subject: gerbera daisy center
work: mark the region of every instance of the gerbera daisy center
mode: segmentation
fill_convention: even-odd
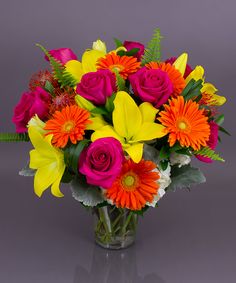
[[[123,176],[122,180],[122,184],[125,190],[128,191],[133,191],[137,186],[138,181],[138,177],[133,173],[131,172],[129,172]]]
[[[180,121],[178,124],[178,128],[181,130],[186,130],[188,126],[187,123],[183,122],[185,121]]]
[[[75,123],[72,121],[67,121],[63,126],[63,131],[67,133],[71,132],[74,128],[75,127]]]
[[[124,67],[121,65],[111,65],[109,68],[110,70],[114,72],[117,71],[119,72],[124,70]]]

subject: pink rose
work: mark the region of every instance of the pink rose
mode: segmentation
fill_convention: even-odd
[[[98,70],[98,71],[85,74],[82,78],[80,83],[77,86],[76,92],[80,95],[93,103],[97,105],[103,105],[106,103],[106,99],[112,95],[112,93],[116,91],[116,81],[115,76],[111,71],[107,70]]]
[[[129,79],[135,95],[139,96],[142,101],[151,103],[157,108],[166,103],[169,97],[173,92],[173,85],[167,73],[159,69],[149,69],[145,68],[142,68],[134,74],[130,75]]]
[[[106,189],[110,187],[118,175],[120,174],[123,160],[124,160],[124,156],[123,152],[122,147],[119,141],[111,137],[106,138],[102,138],[95,141],[87,148],[82,152],[79,161],[79,172],[85,175],[88,183],[93,185],[100,186]]]
[[[16,106],[14,110],[14,115],[12,120],[14,124],[15,122],[16,128],[16,132],[18,133],[22,133],[27,132],[27,125],[30,119],[36,114],[40,117],[39,118],[43,120],[47,117],[51,98],[50,94],[47,93],[44,89],[40,87],[35,87],[35,91],[23,93],[21,98],[19,102]]]
[[[183,77],[186,78],[187,78],[188,75],[192,72],[192,68],[191,67],[188,63],[186,66],[186,69]],[[164,62],[166,63],[170,63],[172,66],[175,61],[176,61],[177,57],[172,57],[168,59]]]
[[[207,146],[214,150],[216,148],[218,141],[218,133],[219,127],[214,121],[210,121],[212,122],[209,122],[210,128],[210,135],[209,139],[207,143]],[[204,157],[200,155],[196,155],[196,158],[203,162],[208,163],[212,163],[213,161],[213,160],[207,157]]]
[[[140,60],[141,62],[141,57],[143,56],[145,47],[144,45],[138,42],[128,41],[124,41],[123,45],[127,50],[128,51],[129,51],[135,48],[139,48],[139,51],[134,55],[133,56],[137,58],[139,62]]]
[[[74,53],[70,48],[59,48],[61,49],[57,49],[51,50],[49,51],[50,55],[54,57],[56,60],[60,61],[63,65],[67,63],[68,61],[73,60],[77,60],[77,56]],[[46,55],[45,58],[48,62],[49,60],[47,56]]]

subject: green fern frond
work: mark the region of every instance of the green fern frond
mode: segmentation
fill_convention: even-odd
[[[207,157],[213,160],[220,161],[224,162],[225,160],[218,155],[220,154],[215,153],[215,151],[208,147],[203,147],[203,148],[197,151],[194,151],[195,156],[196,155],[200,155],[204,157]]]
[[[117,70],[113,71],[115,72],[116,79],[116,83],[117,91],[124,91],[126,90],[125,81],[121,76]]]
[[[0,142],[27,142],[29,141],[29,137],[27,133],[0,133]]]
[[[40,48],[48,58],[51,66],[53,70],[53,74],[55,79],[60,83],[61,87],[70,86],[70,87],[74,87],[76,84],[76,80],[72,75],[65,71],[65,70],[64,66],[49,53],[45,47],[44,47],[40,44],[36,44],[36,46]]]
[[[161,55],[161,39],[163,38],[162,36],[159,28],[158,28],[154,30],[153,36],[149,43],[148,42],[147,47],[145,50],[144,54],[142,58],[142,65],[144,65],[150,62],[155,61],[157,62],[160,61]]]

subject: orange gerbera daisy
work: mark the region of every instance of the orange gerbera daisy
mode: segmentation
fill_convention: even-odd
[[[120,56],[115,53],[116,52],[111,52],[106,55],[106,56],[99,59],[97,64],[97,68],[100,69],[108,69],[113,72],[118,71],[121,76],[125,79],[131,74],[136,72],[140,67],[141,63],[137,61],[137,58],[130,56]]]
[[[179,141],[181,146],[186,147],[191,147],[195,150],[199,150],[201,146],[207,146],[207,142],[209,139],[210,131],[210,127],[207,121],[208,119],[204,114],[204,109],[200,110],[199,105],[191,100],[185,102],[183,96],[178,96],[177,98],[169,100],[169,105],[165,104],[164,107],[165,110],[159,113],[160,117],[158,119],[166,128],[166,130],[169,134],[169,142],[170,146],[174,145],[176,141]]]
[[[121,173],[114,182],[111,188],[107,189],[105,193],[107,198],[113,201],[114,204],[118,207],[126,208],[134,210],[140,210],[145,206],[147,202],[152,202],[159,188],[159,185],[157,181],[160,177],[158,173],[153,170],[156,169],[156,164],[151,161],[142,160],[138,163],[134,163],[131,159],[124,161],[122,168]]]
[[[163,71],[167,72],[170,79],[173,85],[174,90],[172,94],[173,97],[176,97],[181,94],[186,85],[185,81],[183,77],[179,71],[174,66],[169,63],[162,62],[162,63],[155,62],[151,62],[145,65],[149,69],[160,69]]]
[[[60,148],[64,148],[67,144],[69,140],[75,145],[78,141],[83,139],[84,132],[87,124],[92,123],[89,119],[90,113],[86,110],[74,105],[71,106],[67,106],[60,111],[56,111],[53,115],[51,119],[47,121],[44,129],[48,131],[46,135],[53,134],[53,138],[52,141],[53,145]]]

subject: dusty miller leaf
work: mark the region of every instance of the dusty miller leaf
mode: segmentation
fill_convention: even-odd
[[[24,168],[19,171],[19,175],[21,176],[32,177],[35,175],[36,171],[36,170],[29,168],[29,164],[27,164]]]
[[[75,178],[71,183],[72,196],[78,201],[82,203],[84,205],[93,207],[98,205],[99,204],[104,202],[104,197],[103,199],[101,191],[98,187],[90,185],[84,182],[80,176],[79,176]]]
[[[171,183],[167,189],[167,190],[171,190],[174,191],[177,189],[188,188],[193,185],[196,184],[204,183],[206,181],[205,177],[201,171],[197,168],[191,167],[190,165],[186,165],[179,168],[178,166],[172,166],[171,173]]]

